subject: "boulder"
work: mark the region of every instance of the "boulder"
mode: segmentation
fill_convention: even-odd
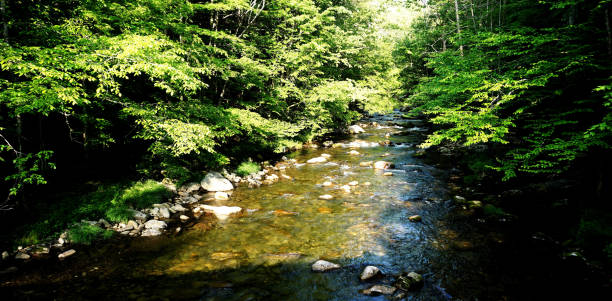
[[[146,229],[163,229],[167,227],[167,226],[166,222],[157,220],[150,220],[145,223],[144,224]]]
[[[388,295],[392,295],[397,289],[394,287],[386,285],[375,285],[369,288],[370,289],[362,290],[361,293],[362,293],[369,296]]]
[[[363,282],[364,281],[370,280],[382,275],[382,273],[380,269],[378,267],[374,266],[366,266],[362,273],[361,274],[360,278]]]
[[[69,257],[75,254],[77,252],[73,249],[69,249],[71,250],[68,250],[59,254],[58,257],[60,260],[64,260],[64,259]]]
[[[243,208],[235,206],[231,207],[225,206],[219,206],[201,205],[200,208],[201,208],[207,212],[213,213],[218,219],[223,220],[227,219],[230,215],[239,213],[243,210],[241,209]]]
[[[233,190],[234,188],[231,182],[227,179],[217,172],[209,172],[201,182],[200,184],[204,190],[215,192],[218,191],[226,191]]]
[[[166,219],[170,218],[170,213],[168,208],[163,207],[159,209],[159,212],[160,216]]]
[[[134,222],[136,221],[130,220],[129,220],[126,226],[131,228],[133,229],[137,229],[139,227],[138,223]]]
[[[215,191],[215,199],[221,201],[227,200],[229,199],[229,195],[225,192],[221,191],[217,191],[216,193]]]
[[[363,133],[366,131],[363,128],[358,125],[352,125],[348,127],[348,129],[351,134],[356,134]]]
[[[385,169],[394,168],[394,164],[390,162],[386,161],[378,161],[374,163],[374,168],[377,169]]]
[[[324,157],[317,157],[310,159],[306,161],[306,162],[310,164],[323,163],[327,162],[327,159]]]
[[[170,208],[176,212],[182,212],[187,211],[187,209],[183,207],[183,206],[179,204],[176,204],[174,205]]]
[[[312,266],[312,271],[317,272],[326,272],[328,271],[337,269],[341,267],[340,265],[323,260],[317,260]]]

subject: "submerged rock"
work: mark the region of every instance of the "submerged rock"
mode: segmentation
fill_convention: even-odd
[[[352,190],[351,189],[349,185],[344,185],[340,187],[340,189],[347,193],[348,193]]]
[[[365,131],[361,126],[357,125],[352,125],[348,127],[348,129],[351,134],[355,134],[364,133]]]
[[[227,200],[229,199],[229,195],[226,192],[218,191],[216,192],[215,193],[215,199],[221,201]]]
[[[209,172],[205,177],[200,183],[203,189],[209,191],[213,192],[220,191],[226,191],[233,190],[234,188],[231,182],[227,179],[217,172]]]
[[[71,249],[69,250],[68,250],[59,254],[58,257],[61,261],[62,260],[71,256],[75,254],[77,250]]]
[[[323,163],[327,162],[327,159],[324,157],[317,157],[310,159],[306,161],[306,162],[310,164]]]
[[[331,155],[326,153],[324,153],[319,156],[327,159],[331,157]]]
[[[412,290],[416,290],[422,287],[424,282],[423,278],[420,274],[413,272],[409,272],[411,273],[405,273],[399,276],[397,280],[395,285],[399,288],[408,291]]]
[[[227,219],[230,215],[239,213],[243,210],[241,209],[243,208],[235,206],[231,207],[225,206],[218,206],[202,205],[199,207],[206,211],[214,214],[218,219],[223,220]]]
[[[368,289],[364,290],[361,291],[361,293],[369,296],[388,295],[392,295],[397,289],[394,287],[386,285],[374,285]]]
[[[312,266],[312,271],[317,272],[324,272],[339,269],[341,266],[337,264],[323,260],[317,260]]]
[[[352,150],[347,154],[352,155],[360,155],[360,154],[359,152],[355,150]]]
[[[362,281],[366,281],[377,277],[382,275],[382,273],[380,269],[378,267],[374,266],[366,266],[362,273],[361,274],[360,278]]]

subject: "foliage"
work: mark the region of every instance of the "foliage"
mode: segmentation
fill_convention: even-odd
[[[259,172],[261,169],[259,165],[255,162],[250,161],[247,161],[240,163],[236,169],[236,174],[242,177],[247,176],[251,174]]]
[[[92,225],[85,223],[80,223],[72,226],[68,231],[68,238],[72,243],[89,245],[95,240],[100,238],[107,239],[112,236],[113,232],[109,230],[105,230],[97,226]]]

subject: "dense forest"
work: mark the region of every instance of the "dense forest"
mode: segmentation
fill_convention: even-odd
[[[428,152],[451,153],[463,170],[462,183],[492,191],[514,189],[536,182],[570,181],[574,193],[569,201],[546,200],[539,214],[555,213],[560,205],[573,214],[559,235],[569,246],[586,249],[586,253],[608,265],[612,262],[611,174],[612,122],[612,0],[510,0],[208,0],[1,0],[0,10],[0,217],[12,232],[3,234],[7,245],[36,243],[46,236],[54,235],[83,218],[121,220],[116,211],[133,204],[117,202],[117,193],[152,186],[152,180],[180,185],[201,179],[205,170],[235,170],[241,164],[279,159],[285,153],[339,134],[362,117],[401,109],[407,118],[425,118],[433,130],[419,147]],[[92,181],[109,188],[112,202],[104,198],[87,203],[84,207],[56,196],[68,192],[85,195],[95,189],[82,187]],[[60,212],[51,217],[43,217],[51,211]]]

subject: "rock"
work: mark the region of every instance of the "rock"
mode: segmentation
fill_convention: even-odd
[[[330,147],[334,144],[333,141],[327,140],[328,141],[324,141],[323,144],[324,147]]]
[[[343,144],[341,143],[334,143],[333,145],[332,143],[332,148],[339,148],[343,146]]]
[[[239,213],[243,210],[241,209],[243,208],[234,206],[234,207],[223,206],[219,206],[201,205],[200,207],[204,210],[208,212],[213,213],[218,219],[223,220],[227,219],[230,215]]]
[[[276,209],[278,210],[273,211],[273,214],[277,216],[290,216],[297,215],[297,213],[296,212],[292,212],[280,209]]]
[[[192,182],[183,186],[181,190],[184,190],[187,194],[191,194],[200,190],[201,186],[201,184],[196,182]]]
[[[387,172],[383,173],[383,176],[391,176],[395,175],[391,172]]]
[[[192,196],[188,196],[181,198],[181,202],[184,204],[190,204],[198,202],[198,199]]]
[[[392,162],[384,161],[378,161],[374,163],[374,168],[377,169],[385,169],[394,168],[394,164],[390,163]]]
[[[162,217],[166,219],[170,218],[170,214],[169,209],[164,207],[165,208],[161,208],[160,207],[159,212],[161,216]]]
[[[18,268],[13,266],[12,266],[8,268],[1,271],[0,270],[0,275],[5,275],[14,273],[18,271]]]
[[[395,285],[399,288],[407,291],[414,290],[418,289],[422,287],[424,282],[423,278],[420,274],[413,272],[409,272],[411,273],[405,274],[405,273],[399,276],[397,280]]]
[[[187,211],[187,209],[183,207],[183,206],[179,204],[176,204],[174,205],[170,208],[176,212],[182,212]]]
[[[68,250],[59,254],[58,257],[60,260],[64,260],[64,259],[69,257],[75,254],[77,252],[73,249],[69,249],[71,250]]]
[[[3,251],[2,254],[2,260],[5,260],[10,256],[8,252],[7,251]]]
[[[22,260],[26,260],[30,259],[31,256],[25,253],[21,252],[17,252],[16,256],[15,254],[15,259]]]
[[[216,191],[226,191],[233,190],[234,188],[231,182],[227,179],[217,172],[209,172],[201,182],[201,185],[204,190],[215,192]]]
[[[215,199],[221,201],[227,200],[229,199],[229,195],[226,192],[218,191],[216,192],[215,193]]]
[[[457,195],[453,198],[458,202],[465,202],[466,200],[464,197]]]
[[[356,186],[360,183],[357,181],[352,181],[347,184],[350,186]]]
[[[145,228],[148,229],[163,229],[167,227],[167,226],[166,222],[157,220],[150,220],[145,223],[144,224]]]
[[[110,228],[111,226],[111,224],[103,218],[98,221],[98,224],[102,225],[103,228]]]
[[[420,222],[422,221],[422,217],[419,215],[414,215],[412,216],[408,217],[409,221],[414,222]]]
[[[141,236],[146,237],[154,236],[158,236],[162,234],[162,232],[158,229],[146,229],[142,232]]]
[[[371,184],[371,182],[365,182],[361,185],[368,186],[372,185]]]
[[[328,200],[334,199],[333,198],[333,196],[328,194],[323,195],[319,196],[319,199]]]
[[[340,265],[323,260],[317,260],[312,266],[312,271],[317,272],[325,272],[337,269],[341,267]]]
[[[386,285],[375,285],[367,289],[360,292],[362,293],[369,296],[388,295],[392,295],[397,289],[394,287]]]
[[[348,129],[351,134],[356,134],[363,133],[366,131],[363,128],[358,125],[352,125],[348,127]]]
[[[332,213],[332,209],[327,207],[320,207],[319,209],[318,207],[318,212],[324,214],[328,214]]]
[[[359,165],[361,167],[368,167],[372,166],[373,162],[371,161],[363,161],[365,162],[360,162]]]
[[[130,209],[129,209],[132,213],[133,218],[139,221],[146,221],[147,217],[148,217],[147,214],[144,213],[136,210]]]
[[[327,187],[331,186],[334,184],[330,181],[327,181],[323,183],[322,186]]]
[[[331,155],[326,153],[324,153],[319,156],[327,159],[331,157]]]
[[[287,175],[283,174],[281,174],[281,177],[284,179],[288,180],[292,180],[293,178]]]
[[[366,281],[382,275],[382,273],[380,269],[378,267],[374,266],[366,266],[362,273],[361,274],[360,278],[362,281]]]
[[[138,223],[134,222],[136,221],[130,220],[129,220],[127,224],[127,228],[128,227],[132,229],[137,229],[139,227]]]
[[[349,185],[344,185],[340,187],[340,189],[347,193],[348,193],[352,190],[351,189]]]
[[[189,216],[184,215],[180,215],[180,217],[179,217],[181,221],[185,221],[184,222],[189,220],[190,219]]]
[[[351,150],[351,151],[347,153],[350,155],[360,155],[360,154],[359,152],[355,150]]]
[[[310,159],[306,161],[306,162],[310,164],[323,163],[327,162],[327,159],[323,157],[316,157],[311,159]]]
[[[36,246],[32,251],[32,255],[36,257],[37,256],[42,256],[47,255],[50,253],[50,249],[48,247],[40,246]]]

